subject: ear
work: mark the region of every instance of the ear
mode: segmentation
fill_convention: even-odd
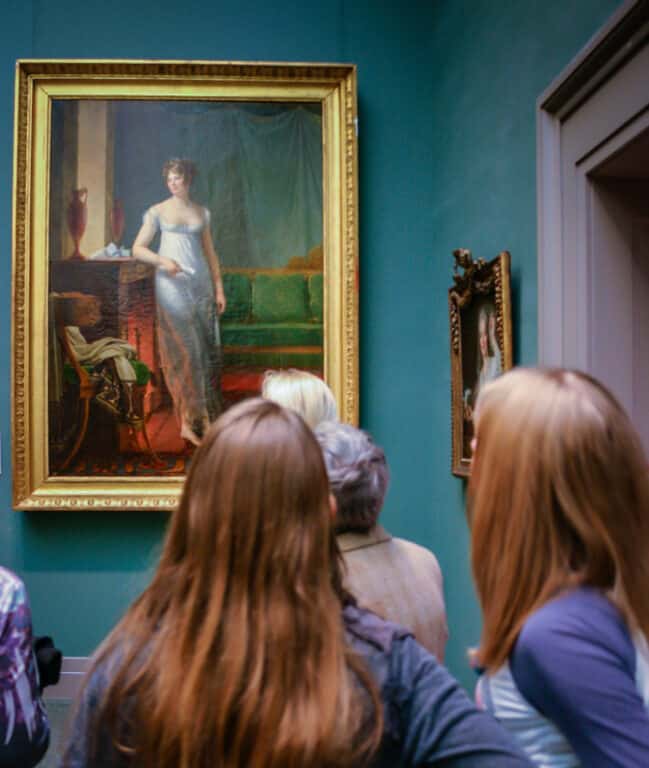
[[[337,515],[337,502],[335,497],[333,493],[329,493],[329,505],[331,517],[332,520],[335,520]]]

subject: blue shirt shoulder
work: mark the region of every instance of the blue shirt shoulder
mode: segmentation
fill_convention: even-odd
[[[636,649],[622,615],[611,601],[599,590],[583,587],[561,595],[540,608],[525,622],[509,661],[512,675],[518,689],[528,702],[557,726],[569,742],[582,764],[591,768],[630,768],[649,764],[649,715],[636,684]]]

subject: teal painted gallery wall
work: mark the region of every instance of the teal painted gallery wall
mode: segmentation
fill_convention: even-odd
[[[511,251],[515,363],[532,365],[537,359],[536,167],[536,99],[618,7],[617,0],[446,0],[435,5],[432,36],[432,158],[428,171],[432,176],[432,207],[426,218],[426,232],[432,247],[416,269],[418,282],[411,285],[422,295],[422,320],[433,340],[442,340],[448,333],[448,319],[440,291],[448,282],[448,266],[453,248],[468,247],[477,255],[490,259],[503,249]],[[432,503],[432,524],[422,538],[436,542],[445,576],[451,638],[447,662],[466,684],[472,682],[466,670],[466,648],[479,634],[479,614],[474,601],[468,563],[468,532],[461,515],[462,490],[458,482],[449,478],[446,468],[450,431],[446,408],[450,376],[444,348],[429,345],[429,359],[419,372],[411,402],[426,402],[427,414],[419,421],[411,416],[403,432],[412,435],[433,471],[428,474],[423,463],[418,469],[428,485],[417,489],[418,498],[398,500],[407,507]],[[395,473],[408,473],[407,453],[399,451]],[[411,535],[423,532],[422,523],[412,519]],[[435,435],[430,435],[429,423],[435,424]]]
[[[114,2],[59,0],[5,0],[0,38],[0,228],[0,322],[0,425],[4,458],[0,492],[0,561],[23,575],[31,595],[36,631],[53,633],[66,655],[89,654],[149,577],[166,517],[151,513],[18,513],[11,511],[10,422],[10,329],[12,115],[14,60],[20,57],[106,57],[324,61],[352,61],[359,66],[360,138],[361,338],[361,421],[386,448],[394,477],[383,518],[392,531],[435,549],[444,570],[451,636],[448,655],[449,666],[468,685],[465,648],[478,640],[479,618],[470,578],[462,483],[450,476],[449,360],[446,291],[450,280],[452,248],[465,246],[486,257],[506,247],[513,253],[515,345],[518,362],[533,363],[536,355],[535,98],[617,6],[616,0],[412,0],[408,2],[344,0],[240,0],[236,3],[209,0]]]

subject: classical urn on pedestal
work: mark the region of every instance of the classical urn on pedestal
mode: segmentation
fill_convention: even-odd
[[[81,188],[79,189],[73,189],[70,203],[67,210],[67,222],[69,231],[75,246],[72,254],[71,259],[81,260],[85,258],[81,253],[79,248],[81,240],[85,231],[87,222],[87,200],[88,192],[87,188]]]

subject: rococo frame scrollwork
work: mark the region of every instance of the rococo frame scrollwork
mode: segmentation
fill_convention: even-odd
[[[510,252],[504,251],[492,260],[475,259],[467,248],[454,250],[453,286],[448,290],[450,331],[451,373],[451,412],[452,434],[451,469],[456,476],[468,477],[471,470],[471,441],[473,437],[473,414],[480,387],[513,366],[511,311],[510,268]]]
[[[319,247],[320,305],[306,304],[319,314],[321,331],[320,356],[324,377],[336,396],[341,420],[358,422],[358,208],[356,67],[348,64],[316,64],[101,60],[24,60],[17,62],[15,102],[12,313],[12,414],[13,502],[16,509],[172,509],[177,503],[185,474],[153,471],[123,475],[106,471],[82,475],[69,473],[80,446],[74,445],[57,472],[51,456],[51,413],[53,320],[52,295],[56,295],[64,329],[68,313],[76,314],[73,324],[82,325],[76,315],[96,311],[91,302],[78,300],[78,293],[53,294],[51,266],[54,222],[63,233],[57,242],[74,241],[75,251],[59,258],[81,261],[79,243],[85,224],[85,183],[77,177],[65,187],[67,195],[73,185],[76,199],[53,216],[52,169],[53,145],[70,140],[67,129],[54,133],[53,110],[60,103],[186,102],[201,110],[206,103],[224,102],[236,108],[243,104],[257,110],[253,117],[260,120],[284,105],[302,105],[322,122],[317,134],[321,156],[321,243]],[[119,291],[145,279],[149,264],[120,264]],[[105,204],[106,239],[123,229],[122,213],[111,197]],[[71,373],[80,396],[89,385],[83,367],[76,363]],[[307,289],[314,270],[306,257],[300,257]],[[310,353],[312,342],[294,342],[299,355]],[[268,360],[269,348],[262,345],[253,350],[261,360]],[[258,273],[241,268],[249,281]],[[65,331],[63,355],[68,351]],[[106,143],[96,154],[107,153]],[[267,311],[274,311],[271,301],[266,304]]]

